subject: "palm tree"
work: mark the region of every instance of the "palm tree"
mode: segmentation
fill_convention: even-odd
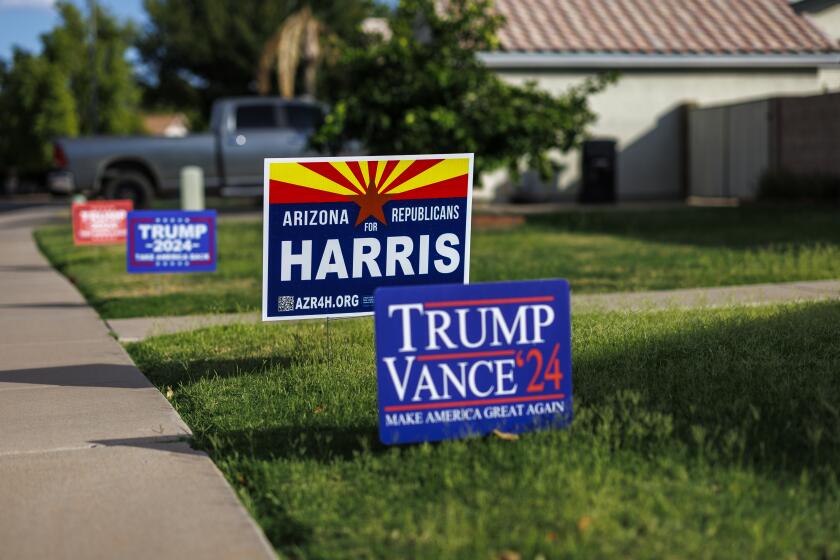
[[[296,75],[299,64],[304,64],[304,93],[313,96],[315,94],[317,71],[322,55],[320,37],[323,26],[313,15],[310,8],[306,6],[287,19],[265,44],[260,59],[257,80],[257,90],[262,95],[269,95],[271,88],[272,63],[275,63],[278,90],[282,97],[294,97]]]

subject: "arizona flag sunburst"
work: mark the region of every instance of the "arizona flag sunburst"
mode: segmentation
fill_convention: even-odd
[[[373,307],[373,292],[376,287],[397,285],[466,282],[468,278],[469,236],[473,159],[473,154],[444,154],[440,155],[394,156],[351,158],[265,159],[263,320],[371,314]]]

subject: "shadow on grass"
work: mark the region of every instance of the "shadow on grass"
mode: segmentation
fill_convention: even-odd
[[[585,211],[527,216],[527,223],[532,226],[540,226],[555,231],[606,234],[660,243],[740,249],[751,249],[776,244],[840,244],[840,219],[836,210],[810,208],[749,207],[732,208],[690,208],[659,210]]]
[[[631,407],[624,419],[626,430],[634,430],[635,409],[658,412],[673,419],[673,435],[696,453],[713,454],[719,462],[741,464],[798,474],[804,469],[837,473],[840,462],[840,302],[783,308],[775,315],[756,318],[734,315],[723,321],[707,321],[702,314],[693,314],[683,323],[675,324],[671,334],[648,338],[644,333],[656,320],[657,314],[649,314],[641,333],[627,335],[630,342],[604,341],[610,348],[600,350],[592,346],[574,356],[575,405],[598,410],[608,405],[615,407],[615,396],[624,393],[637,397],[617,408]]]
[[[287,356],[275,356],[271,357],[253,357],[237,359],[218,359],[214,358],[197,360],[192,360],[187,364],[176,362],[166,362],[155,364],[153,373],[149,376],[155,384],[160,387],[177,383],[190,384],[205,379],[233,377],[265,371],[287,368],[291,363],[291,358]],[[139,365],[145,372],[144,364],[140,361]]]
[[[269,428],[223,431],[195,435],[194,445],[210,454],[214,460],[232,453],[236,453],[260,460],[285,459],[312,460],[325,463],[350,459],[358,453],[380,453],[387,448],[379,441],[376,427],[369,425],[349,425],[345,426],[325,425],[300,425]]]
[[[761,308],[675,313],[610,314],[574,318],[574,392],[576,416],[572,437],[589,438],[608,437],[613,448],[636,451],[650,458],[675,445],[685,449],[688,455],[702,456],[714,463],[796,476],[806,469],[828,481],[840,470],[840,302],[774,308],[770,313]],[[385,448],[379,443],[374,422],[365,421],[366,410],[349,415],[329,418],[303,414],[285,425],[269,427],[196,430],[196,444],[217,459],[234,454],[264,460],[291,458],[320,461],[351,459],[356,453],[379,453]],[[154,381],[160,385],[194,381],[204,377],[248,374],[283,375],[292,360],[288,355],[225,360],[200,360],[187,366],[155,364]],[[277,399],[337,390],[333,379],[327,375],[289,381]],[[359,398],[349,393],[340,398]]]

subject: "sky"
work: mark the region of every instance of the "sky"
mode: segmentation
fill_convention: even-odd
[[[40,52],[40,34],[50,30],[58,21],[57,13],[54,8],[55,0],[0,0],[0,58],[10,60],[14,45],[33,52]],[[130,19],[141,26],[147,22],[142,0],[96,0],[99,4],[121,19]],[[88,0],[69,0],[85,12]],[[393,6],[397,0],[378,0],[379,2]]]
[[[40,35],[49,30],[57,23],[57,14],[54,8],[55,0],[0,0],[0,58],[10,60],[14,45],[35,52],[40,52]],[[141,26],[145,22],[145,13],[142,6],[142,0],[98,0],[99,4],[121,19],[132,19]],[[86,0],[70,0],[85,11],[86,7]]]

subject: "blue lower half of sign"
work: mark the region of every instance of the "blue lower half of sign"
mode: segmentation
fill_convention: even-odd
[[[276,318],[373,313],[375,288],[382,286],[416,286],[430,284],[465,282],[467,273],[468,247],[467,226],[467,202],[465,198],[393,200],[383,206],[385,224],[372,216],[357,224],[360,208],[355,202],[270,204],[268,208],[265,318]]]
[[[542,280],[538,281],[380,289],[376,291],[375,318],[380,438],[386,444],[432,441],[483,434],[496,430],[517,433],[539,428],[567,426],[573,418],[569,289],[566,280]]]
[[[216,234],[216,210],[206,211],[134,211],[127,214],[127,270],[131,273],[166,273],[211,272],[216,270],[217,255]]]

